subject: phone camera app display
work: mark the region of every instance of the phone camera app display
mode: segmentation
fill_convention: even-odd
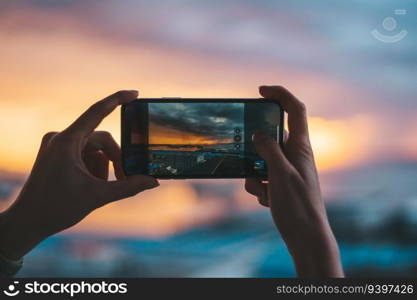
[[[130,145],[126,151],[130,154],[125,157],[125,168],[137,173],[147,174],[159,177],[242,177],[249,175],[257,175],[264,176],[266,172],[265,163],[257,154],[251,136],[258,130],[262,130],[277,140],[277,128],[280,123],[280,109],[277,104],[269,102],[244,103],[226,102],[188,102],[174,103],[148,102],[127,106],[125,112],[130,124]]]

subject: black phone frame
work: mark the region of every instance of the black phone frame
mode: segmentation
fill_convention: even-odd
[[[278,136],[278,141],[277,141],[282,149],[284,146],[284,118],[285,116],[284,111],[278,100],[262,98],[189,98],[167,97],[162,98],[140,98],[133,101],[139,101],[145,103],[251,103],[258,102],[263,103],[267,102],[277,104],[280,109],[280,120]],[[146,175],[154,177],[158,179],[239,179],[253,177],[253,175],[247,176],[237,176],[193,175],[188,176],[180,175],[161,175],[157,176],[140,173],[126,174],[127,175]],[[126,173],[124,152],[128,146],[126,141],[130,141],[130,132],[129,132],[125,122],[124,113],[126,106],[131,103],[122,105],[121,110],[121,141],[122,163],[122,167],[125,173]],[[267,178],[263,176],[256,177],[262,180],[267,180]]]

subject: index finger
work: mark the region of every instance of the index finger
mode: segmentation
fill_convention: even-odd
[[[91,106],[74,122],[65,130],[70,133],[80,137],[85,137],[92,133],[94,130],[101,122],[104,118],[108,115],[119,105],[128,103],[136,99],[138,95],[138,91],[134,90],[126,90],[122,91],[119,91],[97,102]]]
[[[289,137],[297,139],[304,140],[309,138],[308,129],[306,108],[304,104],[288,91],[288,90],[281,86],[261,86],[259,89],[261,95],[266,98],[271,99],[277,100],[288,114]]]

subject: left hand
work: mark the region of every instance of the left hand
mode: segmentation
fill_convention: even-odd
[[[51,132],[43,137],[38,155],[30,175],[15,203],[1,215],[0,226],[0,253],[9,259],[16,260],[22,257],[40,242],[47,237],[70,227],[79,222],[94,210],[111,202],[132,196],[142,191],[159,186],[157,180],[150,176],[138,175],[125,177],[121,165],[121,152],[119,146],[108,132],[94,130],[108,114],[112,112],[118,105],[128,103],[136,99],[138,95],[138,91],[120,91],[94,104],[71,125],[61,133]],[[108,181],[108,169],[109,159],[113,164],[117,181]]]

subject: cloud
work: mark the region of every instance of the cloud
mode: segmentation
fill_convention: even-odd
[[[234,128],[243,128],[244,108],[243,104],[233,103],[220,103],[215,105],[208,103],[182,103],[182,109],[178,109],[177,104],[167,103],[150,104],[149,113],[150,111],[150,122],[158,126],[168,128],[182,132],[185,132],[190,135],[195,135],[205,137],[210,140],[222,140],[230,138],[232,136]]]
[[[4,1],[2,17],[18,12],[22,17],[17,22],[7,21],[7,30],[50,30],[54,31],[74,29],[80,34],[92,35],[116,44],[137,47],[149,44],[174,51],[185,51],[249,66],[249,72],[264,70],[279,80],[281,76],[277,70],[285,70],[295,74],[309,72],[317,77],[341,80],[347,86],[353,86],[358,90],[366,90],[371,96],[365,101],[353,99],[344,108],[345,114],[355,114],[357,103],[367,110],[378,109],[381,103],[394,109],[403,104],[417,111],[417,102],[412,98],[417,92],[415,81],[417,75],[416,30],[413,15],[416,5],[414,0],[401,0],[394,9],[390,1],[373,1],[365,4],[361,1],[352,1],[347,4],[324,0],[311,2],[306,0],[282,2],[268,0],[252,2],[244,1],[188,1],[184,0],[160,1],[99,1],[87,0],[63,1],[33,0],[24,5],[15,1]],[[398,25],[409,31],[408,37],[396,45],[387,45],[376,40],[368,33],[375,28],[380,29],[383,18],[391,15],[397,6],[408,9],[409,14],[398,17]],[[325,98],[321,101],[330,103],[333,99]],[[330,4],[332,9],[328,14]]]
[[[348,3],[325,0],[317,1],[210,1],[197,0],[147,1],[95,1],[91,0],[57,1],[38,0],[20,1],[0,1],[1,77],[0,100],[4,111],[24,111],[31,123],[13,130],[5,120],[0,129],[4,148],[0,165],[16,165],[30,167],[36,153],[36,147],[43,133],[64,128],[95,100],[118,89],[139,88],[142,96],[156,97],[169,96],[196,97],[257,97],[257,84],[284,84],[308,105],[309,114],[331,121],[336,120],[347,124],[357,114],[368,115],[377,120],[382,131],[394,133],[392,139],[407,135],[405,125],[414,120],[417,109],[416,51],[415,1],[400,1],[394,5],[388,1],[352,1]],[[407,38],[394,45],[383,44],[373,39],[368,31],[376,27],[399,6],[408,10],[408,14],[398,19],[398,25],[410,32]],[[392,156],[409,150],[410,144],[391,142],[374,133],[369,138],[377,147],[373,147],[374,157],[379,158],[384,149],[392,149]],[[119,130],[119,120],[111,116],[103,123],[102,128],[112,131],[117,139]],[[207,120],[202,119],[199,130],[207,132]],[[20,139],[25,141],[25,151],[20,158],[15,153],[22,153]],[[11,115],[2,119],[13,121],[15,117]],[[397,144],[395,152],[390,144]]]

